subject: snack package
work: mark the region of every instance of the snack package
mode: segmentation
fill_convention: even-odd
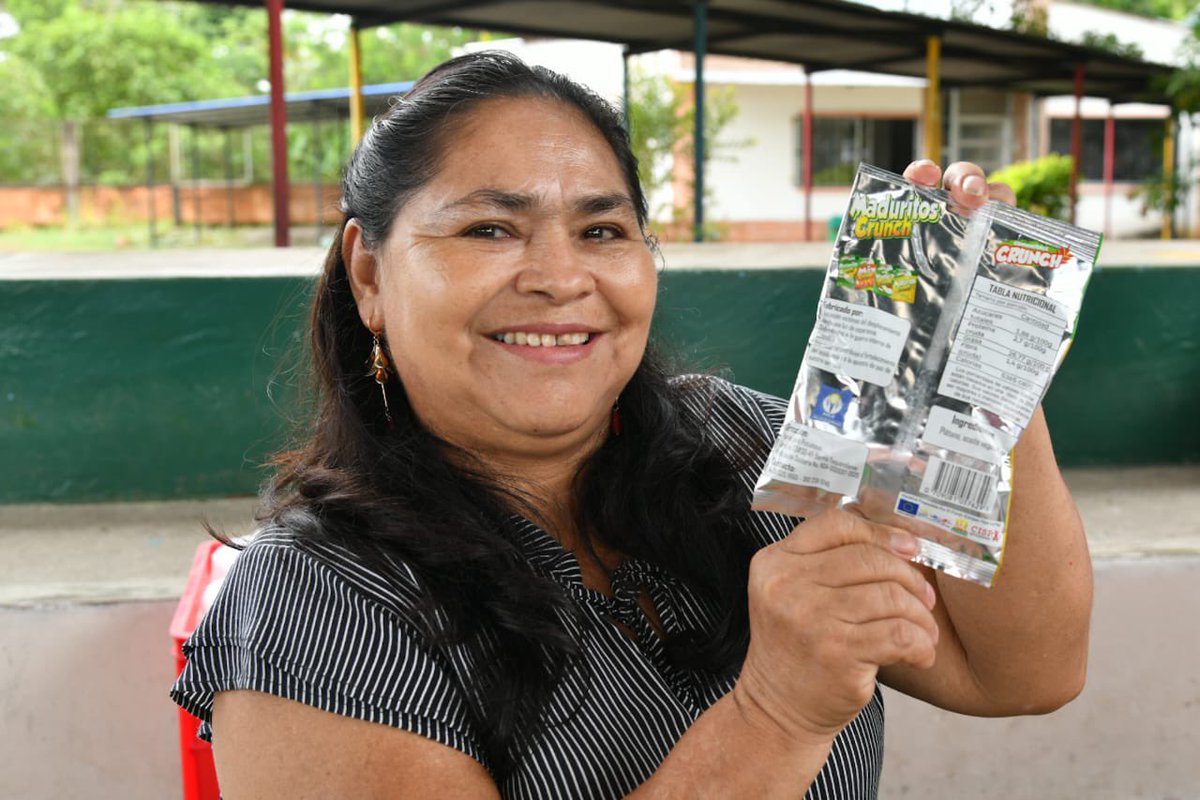
[[[1010,452],[1032,417],[1073,339],[1080,305],[1101,243],[1101,235],[992,201],[968,216],[952,207],[949,193],[915,185],[896,174],[861,164],[834,249],[812,331],[784,423],[755,490],[753,508],[809,517],[831,506],[856,500],[873,520],[898,523],[917,533],[920,548],[913,560],[989,587],[1002,558],[1013,467]]]

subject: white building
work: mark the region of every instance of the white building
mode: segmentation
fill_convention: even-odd
[[[728,87],[739,113],[723,134],[728,141],[747,141],[732,160],[711,161],[705,177],[711,195],[707,215],[727,239],[737,241],[781,241],[805,239],[806,200],[801,178],[801,141],[806,75],[800,66],[711,55],[705,60],[705,79],[710,87]],[[825,238],[827,220],[843,212],[849,177],[860,160],[897,170],[924,153],[922,108],[925,80],[859,72],[830,71],[813,74],[813,183],[810,236]],[[1160,214],[1143,212],[1138,201],[1129,197],[1142,181],[1162,170],[1161,138],[1168,107],[1139,104],[1110,105],[1106,100],[1085,97],[1081,107],[1083,122],[1077,223],[1119,237],[1154,236],[1161,228]],[[1069,153],[1075,102],[1074,97],[1033,98],[1030,94],[986,89],[948,89],[944,91],[943,163],[969,159],[989,169],[1052,152]],[[1073,3],[1051,3],[1048,9],[1048,24],[1055,39],[1078,40],[1089,31],[1139,46],[1146,59],[1177,64],[1188,31],[1181,25]],[[512,50],[526,60],[568,73],[619,105],[623,90],[621,46],[595,42],[514,39],[477,45]],[[688,52],[663,51],[630,58],[632,67],[644,74],[659,74],[685,86],[694,82],[694,57]],[[670,222],[672,206],[690,210],[690,162],[677,158],[675,182],[650,200],[660,223]],[[1180,130],[1179,170],[1189,176],[1200,161],[1200,131],[1186,119]],[[1104,182],[1104,142],[1106,119],[1111,115],[1116,144],[1111,189]],[[1194,222],[1200,198],[1193,196],[1176,218],[1179,230],[1200,229]]]

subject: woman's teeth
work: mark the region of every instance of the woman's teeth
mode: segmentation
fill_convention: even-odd
[[[585,332],[569,333],[559,335],[519,332],[506,332],[501,334],[496,334],[494,338],[507,344],[512,344],[536,347],[545,347],[579,345],[586,344],[590,338],[590,334]]]

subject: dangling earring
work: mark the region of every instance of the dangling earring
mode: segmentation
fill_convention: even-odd
[[[620,436],[622,432],[622,419],[618,401],[613,404],[610,419],[610,430],[614,436]]]
[[[372,331],[373,343],[369,362],[371,369],[368,373],[379,385],[385,409],[385,416],[390,426],[392,422],[386,388],[386,384],[389,378],[389,362],[380,343],[379,333]]]

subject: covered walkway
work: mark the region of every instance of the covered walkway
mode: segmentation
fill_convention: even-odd
[[[235,98],[225,98],[111,109],[106,116],[111,119],[140,120],[143,124],[146,141],[150,142],[155,132],[155,126],[163,124],[182,126],[192,131],[191,212],[198,233],[202,222],[200,180],[197,129],[205,128],[223,131],[225,146],[225,167],[226,221],[231,227],[235,220],[235,181],[232,153],[235,133],[255,127],[272,124],[271,99],[267,94]],[[332,139],[338,143],[336,152],[343,153],[350,149],[345,121],[350,118],[356,100],[355,93],[346,87],[284,94],[287,117],[293,123],[309,124],[315,146],[321,147],[323,127],[333,126]],[[374,115],[382,113],[396,97],[403,95],[412,87],[412,81],[364,85],[358,98],[367,114]],[[162,182],[155,173],[153,159],[147,159],[146,188],[149,241],[152,248],[158,245],[157,211],[154,188]],[[318,236],[323,223],[324,191],[319,158],[315,158],[312,177],[314,218]],[[253,167],[246,165],[245,170],[250,173]]]
[[[521,35],[600,40],[621,43],[628,55],[664,49],[690,50],[695,56],[694,90],[693,237],[700,242],[704,228],[704,57],[709,53],[774,60],[803,65],[807,74],[830,69],[857,69],[926,79],[923,152],[932,160],[942,161],[943,86],[984,86],[1030,92],[1037,96],[1073,94],[1077,101],[1071,146],[1077,170],[1082,134],[1080,107],[1084,94],[1116,102],[1166,102],[1155,81],[1171,71],[1168,67],[1054,39],[908,13],[883,11],[868,5],[837,0],[662,0],[600,3],[589,0],[461,0],[435,3],[429,0],[291,0],[290,9],[345,14],[352,18],[350,69],[352,92],[360,85],[358,34],[361,28],[403,21],[510,32]],[[195,0],[267,8],[271,58],[272,116],[276,189],[276,245],[287,245],[285,107],[283,96],[282,0]],[[806,231],[811,227],[812,151],[811,81],[805,106],[803,147]],[[1164,160],[1173,162],[1173,117],[1167,126]],[[351,111],[353,130],[361,130],[361,116]],[[1076,202],[1072,180],[1071,219]]]

